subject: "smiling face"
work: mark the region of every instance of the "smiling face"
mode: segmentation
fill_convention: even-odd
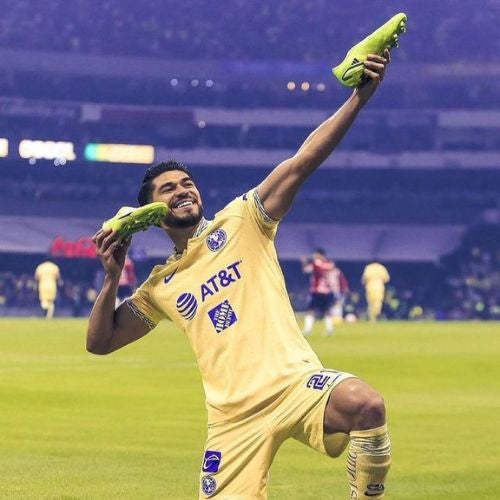
[[[152,185],[151,201],[156,202],[160,201],[166,203],[169,208],[169,211],[163,221],[166,226],[173,228],[187,228],[196,226],[202,218],[203,212],[203,208],[200,194],[193,180],[184,172],[180,170],[171,170],[163,173],[154,178]]]

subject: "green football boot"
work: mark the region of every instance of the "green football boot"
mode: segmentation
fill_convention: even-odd
[[[124,207],[120,208],[114,217],[104,222],[102,226],[102,230],[116,230],[122,239],[126,239],[133,234],[137,232],[146,230],[150,225],[159,225],[168,212],[168,208],[166,204],[162,202],[153,202],[137,208],[131,207]]]
[[[399,35],[406,31],[407,17],[405,13],[399,13],[393,17],[383,25],[349,50],[344,60],[337,66],[332,71],[335,77],[344,85],[348,87],[358,87],[364,78],[364,67],[363,63],[367,58],[368,54],[374,54],[383,55],[385,49],[391,49],[399,46]]]

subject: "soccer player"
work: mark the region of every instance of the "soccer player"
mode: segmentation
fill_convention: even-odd
[[[304,273],[310,274],[310,300],[304,320],[303,333],[305,337],[311,335],[316,316],[320,318],[324,318],[325,324],[325,336],[331,336],[333,332],[332,308],[335,300],[332,285],[331,274],[334,269],[334,265],[332,261],[327,258],[325,250],[321,248],[318,248],[314,251],[311,259],[302,261],[302,269]]]
[[[60,268],[54,263],[49,261],[45,261],[38,265],[35,271],[35,278],[38,283],[38,292],[41,310],[45,311],[45,319],[53,319],[55,308],[55,302],[57,295],[57,287],[61,280]]]
[[[376,322],[381,313],[385,291],[385,284],[390,281],[390,276],[385,266],[378,262],[372,262],[365,267],[363,273],[361,281],[365,288],[367,304],[368,304],[368,317],[371,322]]]
[[[367,81],[357,88],[340,109],[311,133],[294,156],[282,162],[257,186],[231,202],[210,220],[204,219],[201,195],[190,171],[178,162],[159,163],[146,171],[138,197],[141,206],[151,202],[163,202],[170,208],[160,225],[176,246],[164,265],[155,266],[147,280],[115,311],[116,292],[130,239],[123,240],[115,229],[100,230],[93,236],[105,273],[104,283],[89,318],[86,349],[95,354],[108,354],[144,336],[163,319],[171,319],[185,332],[196,356],[203,380],[208,414],[208,435],[200,468],[200,498],[237,499],[265,499],[271,463],[281,444],[288,438],[293,438],[331,457],[338,457],[348,445],[347,469],[350,498],[382,499],[390,460],[390,444],[386,425],[384,401],[379,393],[367,383],[351,374],[324,368],[304,337],[295,319],[274,245],[278,225],[290,208],[296,194],[304,182],[337,146],[384,77],[390,54],[386,49],[382,56],[369,55],[364,64]]]

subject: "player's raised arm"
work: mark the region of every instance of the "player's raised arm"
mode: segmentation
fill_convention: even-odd
[[[262,204],[266,212],[272,219],[281,220],[290,208],[294,198],[300,187],[307,178],[334,150],[351,126],[359,112],[373,94],[385,75],[386,66],[390,61],[389,51],[385,50],[384,56],[370,55],[364,63],[367,81],[355,90],[341,108],[311,133],[294,156],[279,164],[258,187],[258,193]]]
[[[103,285],[89,317],[86,346],[88,351],[97,354],[108,354],[146,335],[152,329],[138,317],[133,312],[126,304],[122,304],[115,310],[115,304],[119,280],[128,248],[130,244],[130,239],[123,245],[117,233],[111,230],[100,230],[94,235],[93,240],[96,244],[99,257],[105,272],[105,277]]]

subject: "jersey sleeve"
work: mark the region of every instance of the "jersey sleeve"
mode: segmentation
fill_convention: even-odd
[[[163,319],[169,319],[167,315],[157,307],[157,306],[151,298],[150,291],[150,284],[147,280],[134,292],[132,296],[125,300],[127,304],[135,315],[142,319],[144,323],[152,329],[156,327],[159,322]]]
[[[241,199],[244,204],[244,209],[249,219],[256,225],[257,225],[261,232],[266,235],[269,239],[274,240],[277,230],[279,222],[271,218],[266,212],[261,202],[256,188],[253,188],[242,196]]]

